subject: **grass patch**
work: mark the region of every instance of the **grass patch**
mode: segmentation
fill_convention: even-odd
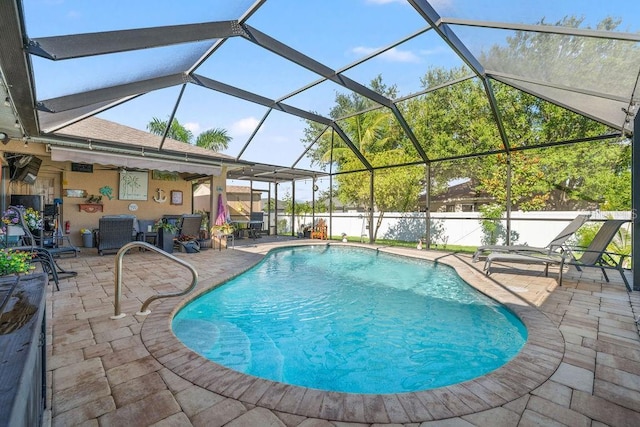
[[[454,252],[469,253],[473,254],[477,248],[476,246],[450,245],[441,245],[432,245],[430,249],[433,250],[438,250],[450,252]],[[374,244],[381,245],[403,247],[416,248],[416,242],[410,241],[403,241],[387,239],[377,239]],[[347,237],[348,242],[360,243],[362,239],[355,237]],[[340,236],[332,236],[331,239],[340,241],[343,238]]]

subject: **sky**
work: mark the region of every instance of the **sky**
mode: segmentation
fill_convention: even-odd
[[[342,69],[380,49],[427,28],[427,24],[405,0],[268,0],[246,23],[335,70]],[[170,0],[24,0],[25,17],[28,35],[32,38],[57,35],[237,19],[253,0],[192,0],[185,2]],[[186,65],[201,56],[211,43],[206,41],[185,46],[173,46],[56,62],[33,58],[37,98],[44,99],[171,72],[183,71]],[[582,16],[591,28],[607,15],[623,19],[622,29],[636,33],[640,28],[640,3],[626,0],[540,0],[536,1],[478,0],[438,0],[430,2],[440,16],[502,22],[535,23],[539,21],[554,22],[568,15]],[[198,69],[195,73],[274,99],[281,99],[301,87],[317,80],[318,76],[239,38],[231,38]],[[397,85],[401,97],[422,89],[420,79],[430,67],[458,67],[463,63],[431,30],[345,72],[346,76],[366,85],[380,73],[385,83]],[[233,139],[225,154],[237,156],[268,110],[263,107],[188,84],[176,114],[177,119],[197,136],[200,132],[214,128],[224,128]],[[275,111],[269,114],[253,141],[243,154],[242,159],[291,166],[304,150],[300,142],[306,124],[301,119]],[[143,130],[152,118],[168,119],[178,97],[180,86],[149,93],[98,115],[102,118]],[[283,102],[327,116],[337,93],[349,94],[348,89],[326,82]],[[454,27],[462,40],[475,52],[495,43],[502,43],[509,32],[492,30],[482,37],[471,27]],[[297,166],[307,168],[313,167],[305,160]],[[308,189],[303,197],[311,197]]]

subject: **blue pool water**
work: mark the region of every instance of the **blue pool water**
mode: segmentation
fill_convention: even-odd
[[[372,250],[323,245],[288,248],[271,252],[255,267],[185,306],[173,320],[173,332],[187,346],[213,361],[237,371],[280,382],[326,390],[359,393],[395,393],[422,390],[454,384],[480,376],[498,368],[515,356],[525,343],[527,334],[524,325],[511,312],[467,285],[449,266],[381,253]]]

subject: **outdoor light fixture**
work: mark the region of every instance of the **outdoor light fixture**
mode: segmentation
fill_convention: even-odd
[[[9,142],[9,135],[4,132],[0,132],[0,142],[5,145]]]
[[[11,105],[10,102],[10,98],[8,97],[6,97],[4,101],[4,105],[6,106],[10,106]]]
[[[14,127],[19,128],[20,128],[20,124],[18,120],[16,120],[14,126]]]

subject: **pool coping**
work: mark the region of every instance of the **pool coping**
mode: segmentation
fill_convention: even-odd
[[[562,334],[546,315],[513,292],[484,275],[481,271],[454,253],[433,252],[381,246],[346,244],[389,253],[426,259],[451,266],[470,285],[512,310],[527,327],[528,337],[523,349],[507,364],[481,377],[450,386],[415,392],[386,394],[360,394],[325,391],[271,381],[234,371],[202,357],[182,344],[171,330],[171,320],[182,307],[197,296],[214,288],[230,278],[198,286],[195,292],[179,300],[166,300],[158,305],[144,321],[141,331],[142,342],[153,357],[166,368],[188,381],[212,392],[244,403],[282,412],[306,417],[345,422],[364,423],[404,423],[432,421],[461,416],[495,408],[516,400],[542,385],[556,370],[564,357],[565,343]],[[269,250],[293,245],[288,243],[283,245],[267,245],[247,250],[265,255]],[[241,273],[257,264],[244,265]],[[328,245],[346,245],[331,241]],[[317,242],[304,242],[295,244],[317,244]]]

